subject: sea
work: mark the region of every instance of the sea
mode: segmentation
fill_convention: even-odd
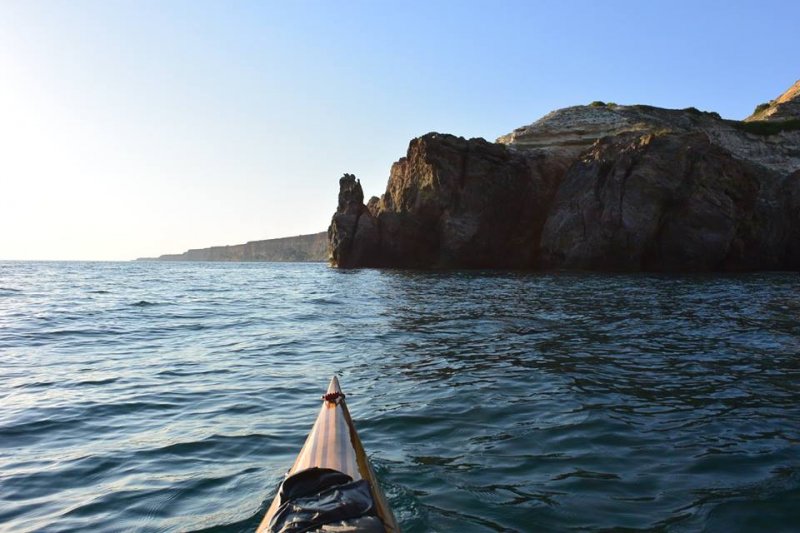
[[[790,532],[800,530],[800,276],[796,273],[685,275],[559,273],[492,271],[335,270],[322,264],[105,262],[0,262],[0,531],[246,532],[255,530],[310,429],[331,376],[338,375],[364,446],[402,529],[407,532],[594,531]]]

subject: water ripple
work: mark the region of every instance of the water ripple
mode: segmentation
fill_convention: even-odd
[[[790,531],[800,520],[800,425],[800,281],[795,273],[718,276],[650,276],[498,272],[334,271],[321,265],[144,263],[4,263],[0,264],[0,406],[0,529],[19,531],[253,531],[268,506],[277,483],[300,448],[318,408],[319,394],[331,374],[339,373],[364,443],[404,531],[608,531],[629,530]]]

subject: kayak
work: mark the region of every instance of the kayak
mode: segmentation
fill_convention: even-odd
[[[338,379],[334,375],[322,400],[320,412],[297,458],[288,472],[257,531],[259,533],[314,531],[354,531],[395,533],[399,529],[366,455],[348,410]]]

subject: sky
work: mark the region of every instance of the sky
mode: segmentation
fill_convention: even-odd
[[[367,197],[384,192],[392,163],[404,155],[410,139],[434,131],[492,140],[557,108],[599,101],[718,111],[724,118],[744,119],[757,104],[775,98],[800,77],[797,30],[800,1],[474,1],[470,0],[362,1],[34,0],[0,0],[0,260],[125,260],[204,247],[325,231],[337,204],[338,178],[345,172],[359,176]]]

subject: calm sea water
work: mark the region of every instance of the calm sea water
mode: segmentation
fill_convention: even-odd
[[[797,531],[800,526],[800,278],[796,273],[717,276],[576,275],[473,272],[337,271],[318,264],[62,263],[0,262],[0,529],[11,531],[253,531],[265,511],[282,476],[298,452],[319,408],[319,397],[333,373],[339,375],[359,432],[403,529],[408,532],[665,530],[670,531]]]

